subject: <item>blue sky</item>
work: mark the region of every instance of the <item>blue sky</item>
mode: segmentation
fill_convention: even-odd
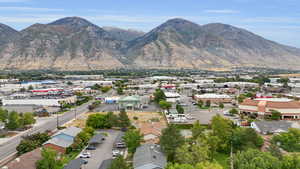
[[[268,39],[273,40],[288,45],[296,46],[300,48],[300,4],[299,0],[0,0],[0,22],[19,30],[23,29],[32,24],[37,23],[47,23],[63,17],[72,16],[77,16],[85,18],[100,26],[114,26],[124,28],[129,28],[148,31],[169,19],[178,17],[187,19],[200,24],[204,24],[218,22],[229,24],[247,29]]]

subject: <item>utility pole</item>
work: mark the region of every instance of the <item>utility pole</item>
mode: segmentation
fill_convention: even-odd
[[[77,107],[75,107],[75,119],[76,121],[77,111]]]

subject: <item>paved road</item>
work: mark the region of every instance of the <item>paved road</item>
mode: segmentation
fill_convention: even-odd
[[[1,145],[0,146],[0,161],[4,160],[4,159],[13,154],[16,152],[16,148],[17,146],[20,142],[23,136],[29,135],[40,132],[44,132],[47,130],[55,130],[57,126],[57,118],[49,118],[49,121],[46,122],[38,126],[36,126],[29,130],[13,138],[8,142]],[[59,125],[62,125],[71,120],[75,117],[75,111],[77,115],[79,115],[88,111],[88,105],[94,101],[90,101],[90,102],[84,104],[76,108],[76,112],[75,110],[71,110],[68,112],[64,113],[64,114],[59,116]]]
[[[112,130],[105,130],[102,132],[104,132],[108,133],[108,137],[106,137],[106,139],[101,145],[97,146],[97,148],[98,149],[89,151],[91,154],[91,158],[89,159],[87,159],[89,163],[83,166],[83,169],[98,169],[103,161],[108,159],[112,158],[112,152],[114,140],[115,140],[120,131]]]

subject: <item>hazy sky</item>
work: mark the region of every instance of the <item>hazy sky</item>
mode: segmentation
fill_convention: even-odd
[[[200,24],[219,22],[229,24],[247,29],[266,38],[285,44],[300,47],[300,0],[0,0],[0,22],[19,30],[23,29],[32,24],[37,23],[47,23],[66,16],[77,16],[85,18],[100,26],[114,26],[124,28],[130,28],[148,31],[171,18],[184,18]]]

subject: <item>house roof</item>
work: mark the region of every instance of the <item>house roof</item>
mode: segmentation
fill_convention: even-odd
[[[104,135],[100,133],[99,133],[95,135],[89,140],[89,144],[98,144],[102,143],[102,139],[104,138]]]
[[[134,154],[133,161],[133,165],[135,169],[138,168],[145,166],[153,166],[150,168],[159,168],[161,169],[165,167],[167,163],[166,157],[165,156],[161,151],[160,147],[158,145],[154,144],[144,144],[137,148],[136,152]]]
[[[81,169],[81,167],[84,163],[84,160],[79,158],[77,159],[75,159],[69,162],[63,169]]]
[[[297,124],[292,122],[286,121],[255,121],[254,124],[259,128],[260,132],[267,133],[275,133],[279,131],[284,132],[284,131],[288,131],[289,128],[299,128],[299,125],[295,125]]]
[[[101,164],[99,168],[100,169],[107,169],[111,166],[112,160],[113,159],[106,159],[108,160],[104,160]]]
[[[29,152],[28,152],[22,155],[14,160],[10,162],[6,165],[7,169],[35,169],[36,167],[35,163],[42,158],[41,156],[41,152],[40,148],[39,148]]]
[[[53,137],[59,135],[60,134],[64,134],[69,136],[74,137],[80,132],[83,130],[80,128],[71,126],[71,127],[66,128],[56,133]]]
[[[55,137],[53,138],[52,138],[46,142],[45,141],[44,145],[48,144],[52,144],[60,147],[66,148],[70,146],[71,144],[72,146],[73,140],[64,139],[62,138]]]
[[[140,101],[140,97],[135,95],[136,96],[127,96],[123,97],[118,100],[119,102],[130,101]]]

